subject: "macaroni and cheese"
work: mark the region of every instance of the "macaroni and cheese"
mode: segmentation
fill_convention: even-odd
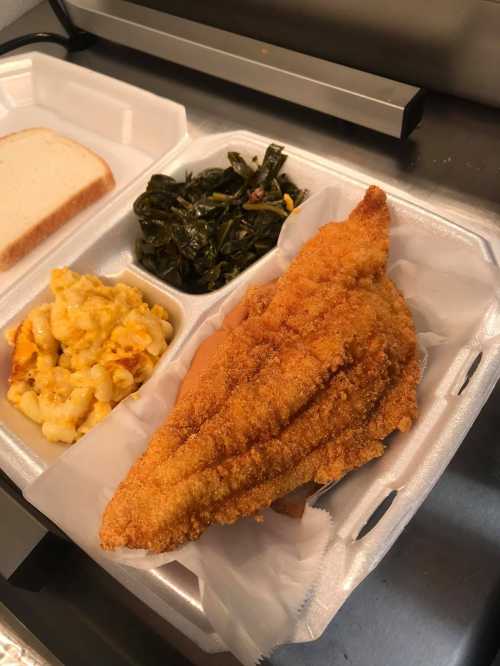
[[[165,309],[159,305],[148,306],[138,289],[122,283],[111,286],[104,285],[97,276],[81,275],[66,268],[53,270],[51,278],[51,289],[54,295],[54,302],[35,307],[20,325],[9,333],[8,339],[14,347],[9,390],[6,398],[24,414],[41,425],[44,436],[50,441],[72,443],[105,417],[118,402],[138,389],[151,375],[156,364],[173,337],[173,329]]]

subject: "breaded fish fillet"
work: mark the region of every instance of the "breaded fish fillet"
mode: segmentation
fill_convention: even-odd
[[[324,483],[336,479],[383,453],[383,439],[394,430],[408,430],[416,416],[416,388],[419,377],[414,324],[404,299],[386,275],[389,215],[385,195],[379,188],[371,187],[345,222],[327,224],[303,248],[282,277],[274,284],[249,290],[245,301],[247,316],[226,335],[196,387],[182,395],[162,427],[154,435],[146,452],[134,465],[105,510],[100,535],[103,548],[112,549],[123,546],[161,552],[198,537],[210,524],[231,522],[254,514],[309,480]]]

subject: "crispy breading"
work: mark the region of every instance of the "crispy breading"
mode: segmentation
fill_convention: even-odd
[[[383,191],[372,186],[345,222],[327,224],[304,247],[277,283],[250,290],[243,305],[246,317],[223,338],[208,367],[192,390],[183,393],[163,426],[155,433],[145,454],[134,465],[105,510],[100,536],[104,549],[126,546],[159,552],[169,550],[198,537],[212,523],[229,523],[254,514],[306,482],[326,483],[384,453],[383,439],[395,429],[408,430],[416,416],[416,387],[419,377],[414,324],[403,298],[386,275],[389,215]]]

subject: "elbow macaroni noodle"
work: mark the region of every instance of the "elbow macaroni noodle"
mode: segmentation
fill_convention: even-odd
[[[156,364],[173,336],[173,329],[165,309],[159,305],[148,306],[138,289],[121,283],[111,286],[104,285],[97,276],[76,274],[67,268],[53,270],[51,278],[51,289],[55,298],[54,302],[35,307],[14,331],[8,332],[7,339],[14,347],[8,400],[30,419],[41,425],[43,434],[49,441],[71,443],[75,441],[105,417],[116,404],[135,391],[150,377]]]

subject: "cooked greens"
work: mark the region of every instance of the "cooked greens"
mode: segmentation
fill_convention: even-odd
[[[183,183],[165,175],[152,175],[145,192],[136,199],[134,207],[142,232],[142,237],[137,240],[136,247],[137,258],[146,269],[173,286],[190,293],[206,293],[223,286],[275,246],[283,223],[291,211],[303,201],[308,192],[298,188],[281,170],[287,158],[283,152],[284,146],[270,143],[260,166],[254,157],[255,167],[246,162],[238,152],[228,152],[229,167],[225,168],[208,168],[194,176],[188,172]]]

